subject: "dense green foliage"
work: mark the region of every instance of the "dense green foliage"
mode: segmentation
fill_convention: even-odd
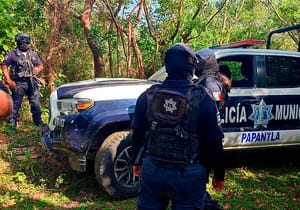
[[[54,77],[54,85],[58,86],[66,82],[94,78],[94,58],[93,51],[102,53],[105,69],[103,76],[112,77],[130,76],[138,77],[139,68],[137,59],[139,51],[146,78],[162,66],[163,53],[171,45],[178,42],[186,42],[197,49],[244,39],[266,39],[269,32],[275,29],[300,23],[300,5],[298,0],[210,0],[206,1],[192,0],[153,0],[145,1],[140,19],[136,7],[141,1],[115,1],[97,0],[93,7],[90,21],[91,27],[87,36],[80,19],[86,0],[71,1],[67,4],[60,0],[0,0],[0,59],[3,60],[5,53],[15,46],[14,39],[17,32],[22,31],[29,33],[33,39],[32,48],[37,50],[45,66],[44,76],[47,81],[50,75]],[[21,128],[23,132],[15,135],[5,123],[0,124],[1,145],[0,172],[0,208],[17,209],[135,209],[136,199],[121,201],[114,201],[101,190],[92,175],[78,174],[70,170],[63,159],[55,159],[41,148],[39,132],[26,117],[30,117],[29,110],[20,110],[23,115]],[[214,195],[226,209],[299,209],[299,189],[300,181],[299,160],[296,165],[289,162],[275,164],[274,156],[268,156],[273,164],[269,164],[249,167],[247,163],[228,170],[226,191]],[[299,31],[287,34],[275,35],[271,48],[295,50],[300,38]],[[43,101],[43,113],[47,114],[47,102],[49,94],[49,86],[41,89]],[[137,43],[127,42],[130,28]],[[95,49],[90,48],[87,40],[93,40]],[[128,44],[136,44],[138,52]],[[129,51],[133,58],[129,60]],[[114,22],[118,22],[118,30]],[[111,14],[116,14],[114,20]],[[247,156],[246,160],[253,159]],[[56,5],[50,5],[49,1]],[[3,138],[8,138],[5,142]]]
[[[195,0],[183,1],[178,0],[174,1],[164,0],[166,1],[147,1],[148,18],[143,14],[134,30],[134,34],[143,59],[143,64],[146,70],[146,75],[150,75],[154,71],[161,66],[161,53],[157,63],[153,66],[153,59],[156,47],[156,40],[166,43],[159,46],[159,53],[163,52],[165,48],[176,42],[187,42],[196,49],[248,38],[265,40],[270,31],[281,27],[300,23],[300,6],[297,0],[272,1],[250,0],[239,0],[199,1]],[[46,0],[26,0],[8,1],[1,0],[0,5],[1,18],[0,37],[0,55],[2,59],[6,51],[14,46],[14,36],[17,31],[25,31],[32,35],[34,40],[33,47],[37,50],[45,62],[50,48],[59,48],[52,57],[55,61],[54,67],[57,74],[65,74],[67,82],[94,77],[92,72],[93,64],[92,54],[85,40],[82,25],[79,19],[73,14],[81,14],[85,1],[74,1],[66,6],[60,1],[55,1],[57,6],[63,6],[68,10],[54,10]],[[126,35],[118,39],[115,27],[111,24],[112,18],[109,14],[108,8],[116,12],[119,5],[123,6],[116,19],[121,27],[126,31],[128,26],[128,20],[132,23],[137,20],[137,10],[132,9],[141,1],[125,1],[122,5],[117,1],[112,1],[109,7],[104,5],[105,1],[98,0],[94,5],[91,18],[91,31],[90,38],[98,41],[97,47],[102,48],[106,69],[111,65],[113,69],[117,70],[116,65],[121,65],[121,71],[126,69],[126,54],[117,54],[118,49],[126,48]],[[279,43],[278,47],[289,47],[294,44],[290,41]],[[122,76],[120,72],[111,73],[107,72],[103,75],[112,76]],[[134,59],[130,67],[135,69],[137,64]],[[108,43],[112,44],[112,52],[108,48]],[[134,14],[129,16],[129,11]],[[178,5],[182,6],[180,11]]]
[[[0,20],[0,57],[2,61],[3,57],[8,50],[12,47],[12,41],[10,40],[14,40],[15,35],[18,31],[17,27],[14,27],[15,19],[15,14],[10,12],[15,8],[12,8],[12,4],[13,0],[6,0],[8,1],[1,0],[0,3],[0,15],[1,13]]]
[[[81,19],[86,12],[87,0],[73,1],[19,0],[0,0],[0,59],[2,60],[6,52],[15,46],[14,37],[18,31],[23,31],[28,33],[33,37],[32,48],[38,52],[45,66],[44,76],[49,85],[42,90],[44,98],[48,98],[50,87],[56,87],[67,82],[89,79],[95,76],[96,61],[101,58],[101,75],[107,77],[133,77],[146,78],[163,66],[163,56],[166,49],[171,45],[178,42],[186,42],[197,49],[244,39],[266,39],[269,32],[282,27],[298,24],[300,20],[300,3],[296,0],[217,0],[201,1],[195,0],[181,1],[183,0],[119,1],[96,0],[91,6],[92,10],[86,29]],[[300,38],[299,32],[294,32],[274,36],[271,48],[295,50]]]

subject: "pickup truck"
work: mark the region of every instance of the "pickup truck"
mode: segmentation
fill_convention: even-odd
[[[87,170],[88,162],[92,162],[96,178],[99,183],[110,196],[117,198],[129,198],[137,195],[139,188],[139,179],[133,175],[130,148],[131,138],[130,125],[137,97],[145,90],[153,84],[162,82],[167,76],[164,67],[146,80],[125,78],[99,78],[65,84],[57,88],[50,96],[50,113],[49,122],[50,132],[42,136],[42,141],[46,149],[53,153],[66,156],[72,169],[76,171],[83,172]],[[211,47],[214,51],[219,65],[227,65],[231,71],[233,85],[222,116],[222,125],[225,135],[224,142],[224,150],[234,150],[287,147],[293,147],[300,146],[300,54],[298,45],[298,52],[282,50],[275,50],[269,49],[271,36],[275,33],[281,33],[300,28],[300,24],[293,26],[272,31],[269,35],[266,49],[257,48],[253,49],[248,47],[263,44],[261,40],[245,40],[225,45]]]

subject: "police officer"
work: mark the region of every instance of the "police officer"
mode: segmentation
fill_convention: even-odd
[[[223,134],[220,124],[220,119],[218,110],[214,101],[207,93],[203,87],[199,86],[193,85],[192,80],[197,64],[197,60],[193,49],[189,46],[185,44],[175,44],[166,51],[164,60],[166,69],[168,76],[162,84],[158,85],[154,85],[140,95],[137,101],[132,124],[132,153],[134,159],[139,159],[139,155],[141,151],[145,151],[145,155],[141,163],[138,161],[134,162],[133,171],[136,176],[140,176],[141,190],[138,202],[138,210],[159,210],[166,209],[170,200],[173,210],[187,210],[202,209],[204,205],[203,197],[205,192],[207,179],[207,173],[203,160],[204,156],[209,156],[213,160],[214,166],[213,188],[218,191],[224,190],[224,178],[225,172],[223,163],[224,159],[224,154],[222,142]]]
[[[198,59],[198,67],[195,73],[199,80],[195,83],[198,83],[202,85],[208,89],[211,93],[216,102],[220,112],[223,113],[223,110],[225,106],[226,101],[228,97],[228,92],[230,92],[231,86],[231,81],[225,73],[220,72],[218,64],[215,56],[213,50],[206,48],[204,48],[195,53]]]
[[[198,78],[195,83],[202,85],[207,88],[207,89],[212,96],[216,102],[219,110],[222,115],[224,110],[226,101],[228,97],[228,92],[230,92],[231,84],[231,73],[229,67],[224,65],[219,67],[214,52],[210,49],[206,48],[199,50],[196,54],[198,61],[198,67],[195,73]],[[217,210],[223,208],[214,200],[213,200],[209,193],[206,191],[204,198],[205,202],[205,209],[212,209]],[[208,174],[209,174],[211,166],[210,167],[211,161],[208,156],[205,158],[206,166]]]
[[[8,53],[5,58],[1,65],[4,77],[6,82],[10,88],[12,93],[13,103],[13,112],[10,118],[10,122],[14,124],[14,129],[16,129],[18,117],[19,117],[18,113],[25,95],[27,96],[30,103],[32,116],[35,125],[42,127],[42,132],[48,128],[42,121],[41,116],[40,99],[40,95],[37,83],[36,76],[39,75],[43,68],[42,62],[36,52],[30,50],[31,38],[28,34],[24,33],[18,33],[15,37],[17,47],[9,52]]]

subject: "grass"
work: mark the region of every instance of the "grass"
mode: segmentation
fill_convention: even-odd
[[[132,210],[136,209],[137,198],[125,200],[113,200],[101,189],[92,173],[77,173],[71,170],[63,157],[56,157],[43,150],[40,141],[40,130],[31,123],[27,122],[20,125],[18,133],[14,134],[9,126],[2,122],[0,128],[0,209],[43,209],[47,210],[56,209]],[[284,152],[268,153],[264,151],[260,153],[237,155],[233,154],[228,156],[228,166],[225,183],[226,187],[224,191],[216,194],[208,183],[208,189],[211,194],[226,209],[238,209],[242,210],[247,209],[300,209],[300,164],[298,158],[298,153]]]

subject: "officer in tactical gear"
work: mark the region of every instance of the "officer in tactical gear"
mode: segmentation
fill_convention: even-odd
[[[9,87],[11,91],[13,100],[13,112],[10,118],[10,122],[13,123],[15,130],[17,129],[17,121],[19,116],[18,113],[25,95],[27,96],[30,103],[32,116],[35,125],[41,126],[42,132],[47,130],[47,126],[43,123],[41,117],[40,98],[40,94],[36,80],[37,77],[43,69],[42,63],[37,53],[30,49],[31,38],[28,34],[24,33],[18,33],[15,37],[17,47],[9,52],[7,54],[1,66],[5,80]]]
[[[231,86],[231,79],[227,77],[232,74],[227,70],[229,69],[224,69],[225,72],[221,72],[220,70],[215,56],[213,50],[206,48],[204,48],[195,53],[198,59],[198,67],[195,73],[198,79],[195,83],[201,84],[209,90],[216,102],[220,112],[223,113],[225,106],[226,101],[228,97],[228,92],[230,92]],[[223,70],[223,66],[222,69]]]
[[[170,201],[173,210],[192,210],[204,208],[204,196],[208,177],[204,158],[208,156],[213,160],[214,173],[212,185],[214,190],[221,191],[224,187],[224,178],[225,174],[224,163],[224,154],[222,140],[224,136],[222,131],[219,113],[215,102],[201,85],[194,85],[192,81],[193,76],[197,67],[197,60],[194,50],[189,46],[185,44],[175,44],[166,51],[164,60],[166,69],[168,76],[162,84],[152,86],[140,95],[137,101],[133,118],[132,127],[132,154],[135,161],[133,167],[134,176],[140,176],[141,191],[138,201],[138,210],[159,210],[166,209]],[[143,151],[142,160],[135,160],[140,158],[141,151]]]
[[[195,75],[199,78],[193,83],[199,84],[205,87],[209,92],[215,100],[219,110],[222,116],[224,110],[226,101],[228,97],[228,92],[230,92],[231,86],[231,72],[228,66],[223,65],[219,66],[215,56],[213,50],[205,48],[200,50],[196,53],[198,61],[198,67],[196,70]],[[215,200],[213,200],[209,193],[206,190],[204,198],[205,204],[205,209],[212,209],[216,210],[223,209]],[[206,167],[209,176],[211,165],[211,160],[209,160],[209,157],[206,157]]]

